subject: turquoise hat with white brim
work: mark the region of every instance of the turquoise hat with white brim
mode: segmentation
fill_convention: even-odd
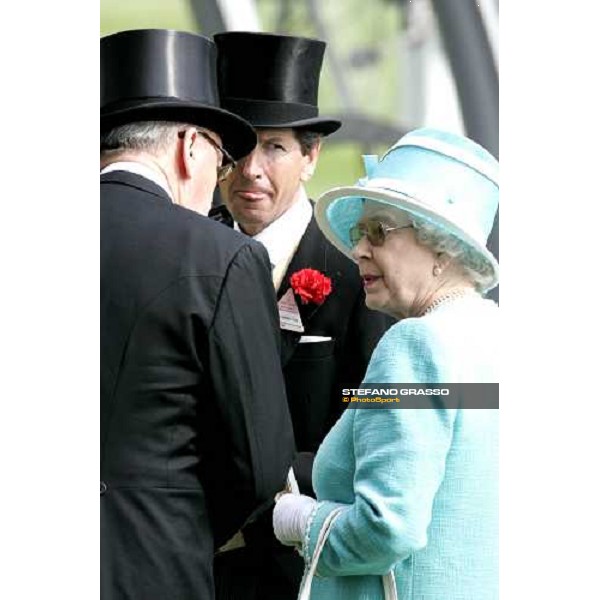
[[[333,188],[318,198],[315,209],[317,223],[329,241],[349,258],[353,259],[349,231],[361,217],[365,199],[391,206],[431,223],[438,228],[460,239],[492,267],[494,278],[489,290],[498,284],[499,267],[496,259],[486,246],[499,204],[499,165],[497,160],[479,144],[461,135],[430,128],[421,128],[406,134],[380,158],[376,156],[364,156],[366,175],[353,186]]]

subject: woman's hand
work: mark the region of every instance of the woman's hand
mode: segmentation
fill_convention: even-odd
[[[316,500],[308,496],[297,494],[284,493],[278,495],[273,513],[273,525],[275,536],[282,544],[293,546],[301,544],[308,519],[317,503]]]

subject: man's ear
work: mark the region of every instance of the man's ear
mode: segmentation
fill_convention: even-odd
[[[191,177],[194,170],[196,158],[194,149],[197,136],[197,132],[190,127],[185,133],[183,138],[177,148],[177,163],[181,171],[182,177],[186,178],[186,179]]]
[[[304,157],[306,160],[300,176],[301,180],[305,182],[309,181],[312,177],[316,168],[321,147],[321,140],[319,139],[317,143],[309,150],[308,154]]]

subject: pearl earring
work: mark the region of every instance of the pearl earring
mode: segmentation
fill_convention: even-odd
[[[433,267],[433,276],[436,277],[440,275],[441,273],[441,267],[437,265]]]

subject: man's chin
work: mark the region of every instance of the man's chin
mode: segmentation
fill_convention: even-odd
[[[239,223],[243,225],[250,225],[255,226],[260,225],[264,223],[265,219],[263,218],[255,212],[250,212],[244,211],[233,215],[235,220]]]
[[[232,213],[234,219],[246,234],[253,236],[263,230],[268,224],[265,218],[262,218],[255,213],[248,214],[246,211],[242,212],[238,212],[236,213]]]
[[[255,226],[268,222],[268,214],[259,207],[252,206],[248,207],[244,206],[243,208],[229,209],[236,222],[242,224],[246,224]]]

